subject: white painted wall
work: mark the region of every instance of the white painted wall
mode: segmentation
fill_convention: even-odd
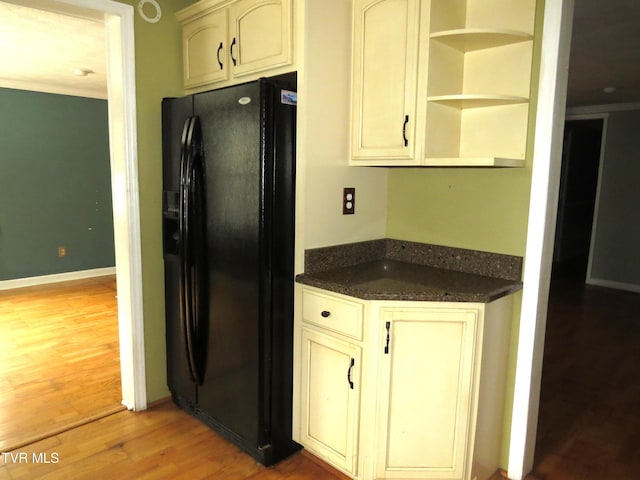
[[[370,167],[353,168],[348,165],[350,149],[351,33],[351,2],[343,0],[305,1],[303,37],[298,45],[303,45],[298,89],[299,95],[298,113],[300,121],[298,127],[298,164],[305,165],[298,175],[299,198],[304,197],[298,205],[297,230],[303,237],[302,250],[306,249],[385,237],[386,228],[387,192],[387,169]],[[356,187],[355,215],[342,215],[342,191],[344,187]],[[298,261],[297,272],[303,271]]]

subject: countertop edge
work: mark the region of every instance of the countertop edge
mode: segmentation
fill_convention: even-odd
[[[364,300],[371,301],[414,301],[437,302],[483,303],[489,303],[516,292],[522,289],[522,282],[515,282],[502,288],[485,293],[454,292],[438,293],[439,292],[409,293],[397,292],[393,293],[385,292],[376,292],[343,284],[339,282],[332,282],[315,278],[313,275],[301,274],[295,277],[297,283]]]

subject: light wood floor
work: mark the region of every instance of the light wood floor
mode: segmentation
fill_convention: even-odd
[[[0,478],[13,480],[32,479],[89,479],[94,480],[133,479],[137,480],[156,479],[187,480],[211,479],[222,480],[338,480],[345,477],[334,475],[312,461],[305,455],[298,453],[269,469],[259,465],[250,457],[222,439],[201,422],[183,412],[170,402],[164,402],[142,412],[120,412],[37,443],[22,448],[13,454],[25,453],[30,463],[14,463],[9,456],[7,463],[0,458]],[[57,459],[57,463],[37,464],[31,461],[34,454],[39,458]]]
[[[534,469],[535,476],[542,480],[640,480],[640,347],[640,294],[584,285],[570,275],[554,277],[550,298],[545,347],[539,420]]]
[[[207,427],[168,401],[160,403],[143,412],[128,412],[121,407],[115,277],[100,278],[0,292],[0,322],[3,332],[0,342],[0,479],[182,479],[321,480],[339,480],[347,477],[320,466],[305,454],[297,454],[272,468],[265,468],[224,440]]]
[[[114,275],[97,278],[0,291],[0,434],[0,453],[111,412],[122,409],[120,379],[117,304]]]

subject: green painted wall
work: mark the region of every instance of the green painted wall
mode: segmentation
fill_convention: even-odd
[[[0,88],[0,248],[0,281],[5,280],[115,266],[108,130],[107,102],[104,100]],[[66,247],[67,257],[58,258],[58,247]]]
[[[134,24],[135,36],[136,88],[139,193],[141,224],[144,325],[147,398],[150,402],[165,397],[169,394],[166,384],[164,306],[164,288],[161,223],[162,163],[161,124],[161,99],[166,97],[183,95],[182,80],[181,29],[175,17],[175,12],[191,4],[194,0],[165,0],[161,2],[162,19],[154,24],[145,22],[137,13],[137,0],[121,1],[136,8]]]
[[[387,235],[391,238],[523,256],[525,244],[531,172],[530,168],[507,169],[455,168],[398,168],[389,170],[388,190]]]

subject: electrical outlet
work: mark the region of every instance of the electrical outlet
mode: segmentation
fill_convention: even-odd
[[[342,211],[343,215],[351,214],[355,214],[355,187],[343,188],[343,209]]]
[[[61,258],[66,257],[67,252],[66,251],[66,247],[58,247],[58,257]]]

